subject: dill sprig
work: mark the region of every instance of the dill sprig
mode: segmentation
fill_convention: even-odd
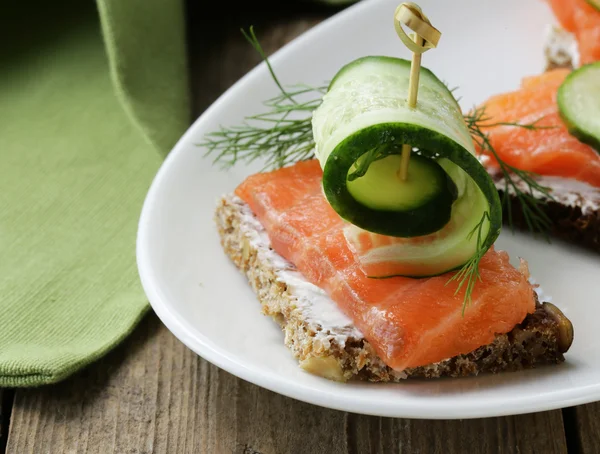
[[[242,30],[244,36],[258,53],[266,64],[272,79],[280,90],[278,95],[265,101],[266,112],[246,117],[240,126],[226,127],[221,126],[219,130],[206,135],[204,142],[197,144],[206,148],[206,155],[214,155],[214,163],[220,162],[226,169],[240,162],[248,164],[260,159],[265,159],[264,170],[283,167],[296,162],[312,158],[314,154],[314,142],[312,130],[312,113],[321,104],[323,96],[326,92],[328,86],[313,87],[306,85],[295,85],[286,90],[277,77],[251,26],[249,33]]]
[[[535,179],[535,174],[517,168],[508,164],[501,159],[492,145],[488,135],[484,132],[483,128],[502,126],[516,127],[531,130],[553,128],[553,126],[540,126],[539,123],[542,119],[526,124],[507,122],[500,122],[490,123],[491,118],[487,117],[485,106],[474,109],[471,113],[465,114],[464,119],[473,139],[478,145],[481,151],[491,153],[496,160],[504,178],[505,186],[502,195],[501,203],[507,216],[507,223],[514,232],[514,227],[510,193],[511,189],[518,201],[521,208],[524,220],[528,228],[534,235],[540,233],[549,241],[548,232],[551,225],[551,220],[543,209],[544,199],[553,199],[546,187],[541,186]],[[465,285],[463,312],[470,301],[477,281],[480,280],[479,267],[480,262],[490,246],[483,242],[482,233],[485,222],[490,220],[488,211],[485,211],[480,221],[469,235],[468,240],[477,232],[477,251],[469,260],[448,282],[459,281],[455,294]],[[521,189],[519,181],[525,186],[525,190]],[[536,191],[539,195],[535,196]]]
[[[488,134],[484,133],[483,128],[503,126],[517,127],[532,130],[553,128],[555,126],[539,126],[541,118],[531,123],[526,124],[506,122],[490,123],[490,118],[486,116],[486,110],[484,105],[475,109],[464,117],[472,137],[479,147],[482,153],[489,152],[495,159],[502,173],[505,187],[502,193],[502,204],[507,217],[507,223],[514,232],[513,213],[511,208],[510,192],[512,191],[519,203],[525,223],[532,234],[541,234],[548,239],[548,231],[552,222],[542,207],[548,199],[553,200],[548,188],[541,185],[535,180],[536,174],[522,170],[508,164],[501,159],[492,145]],[[524,185],[526,189],[522,189],[520,182]]]
[[[480,280],[479,265],[481,260],[487,252],[488,248],[484,241],[483,234],[484,225],[486,220],[490,222],[489,212],[486,210],[478,223],[468,235],[466,239],[470,241],[475,233],[477,234],[477,247],[476,252],[459,271],[452,276],[447,283],[455,281],[459,281],[455,294],[458,294],[462,287],[466,285],[463,307],[463,316],[465,309],[470,301],[476,282]]]

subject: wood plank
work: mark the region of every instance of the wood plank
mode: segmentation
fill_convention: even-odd
[[[570,450],[569,452],[575,452],[583,454],[595,454],[600,453],[600,402],[574,407],[563,410],[565,421]]]
[[[458,453],[469,452],[486,453],[490,452],[507,453],[566,453],[566,441],[564,436],[560,412],[555,411],[521,416],[459,421],[432,421],[388,419],[356,417],[364,432],[356,438],[356,449],[349,452],[413,452]]]
[[[9,427],[9,423],[13,400],[14,394],[12,390],[0,388],[0,453],[4,453],[6,448]]]
[[[146,318],[126,343],[98,363],[69,380],[55,386],[18,391],[13,409],[7,453],[33,453],[58,452],[95,453],[150,452],[255,453],[308,452],[315,453],[401,453],[424,452],[457,453],[461,452],[496,453],[566,453],[566,448],[560,411],[521,416],[468,421],[424,421],[369,417],[320,408],[284,397],[238,379],[199,358],[178,341],[152,314]]]
[[[63,383],[49,387],[18,391],[14,405],[7,453],[17,454],[55,452],[92,453],[154,452],[255,453],[309,452],[314,453],[407,453],[420,452],[458,453],[467,450],[479,453],[566,453],[566,448],[560,411],[520,416],[467,421],[437,421],[405,420],[364,416],[320,408],[281,396],[236,378],[199,358],[182,344],[151,313],[126,343],[95,365]]]

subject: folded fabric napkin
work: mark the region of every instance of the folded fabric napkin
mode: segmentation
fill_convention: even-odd
[[[97,4],[75,0],[35,1],[6,3],[0,18],[0,37],[2,43],[0,89],[0,387],[26,387],[57,382],[104,355],[128,335],[149,307],[139,280],[135,259],[135,241],[138,218],[147,190],[162,160],[191,122],[186,53],[185,0],[97,0]],[[354,0],[315,0],[331,4],[350,3]]]
[[[139,281],[135,260],[135,241],[138,217],[147,189],[162,160],[190,123],[183,0],[155,0],[135,1],[101,0],[97,2],[57,1],[49,2],[7,2],[0,18],[1,47],[0,102],[0,387],[34,386],[59,381],[107,352],[128,334],[149,307]]]

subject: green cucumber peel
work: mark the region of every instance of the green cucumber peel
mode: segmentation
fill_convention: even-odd
[[[395,124],[376,125],[357,132],[344,140],[331,154],[323,171],[323,187],[327,199],[342,218],[355,225],[375,233],[391,236],[408,237],[421,236],[436,232],[445,226],[450,219],[452,204],[456,199],[456,186],[450,178],[446,179],[447,190],[438,193],[437,197],[418,207],[407,211],[393,211],[372,209],[358,202],[349,191],[347,177],[350,169],[365,152],[365,149],[375,148],[395,137],[417,143],[418,130],[410,124]],[[436,137],[434,132],[428,141],[418,142],[422,144],[435,144],[440,137]]]
[[[410,109],[405,104],[410,66],[409,61],[392,57],[371,56],[358,59],[344,66],[332,80],[320,106],[314,112],[312,121],[317,155],[323,169],[323,189],[329,202],[342,218],[364,230],[390,236],[409,237],[420,236],[439,231],[448,223],[449,209],[465,191],[465,185],[475,186],[468,192],[485,198],[488,209],[472,215],[477,217],[475,225],[481,225],[476,249],[472,244],[470,256],[462,258],[453,268],[459,268],[476,255],[488,250],[496,240],[502,227],[502,211],[499,196],[491,177],[476,157],[473,142],[458,103],[447,86],[426,68],[422,68],[417,109]],[[419,153],[442,165],[450,176],[445,198],[440,197],[435,204],[426,204],[410,213],[401,212],[393,213],[376,210],[363,206],[354,199],[347,188],[348,171],[363,154],[379,149],[399,151],[404,142],[418,149]],[[446,270],[432,270],[431,275],[440,274]],[[369,169],[360,168],[362,174]]]

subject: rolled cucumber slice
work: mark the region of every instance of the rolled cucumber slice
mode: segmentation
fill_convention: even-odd
[[[557,100],[560,114],[571,134],[583,142],[593,147],[600,153],[600,61],[580,67],[568,75],[558,91]]]
[[[419,276],[435,275],[462,266],[482,248],[487,249],[492,246],[499,234],[502,224],[501,203],[492,179],[476,157],[473,141],[464,120],[460,107],[451,92],[432,72],[425,68],[421,70],[418,102],[415,109],[408,108],[407,102],[410,61],[392,57],[372,56],[358,59],[344,66],[334,77],[322,102],[313,115],[313,132],[316,146],[315,153],[323,170],[323,190],[329,202],[342,218],[357,227],[376,234],[415,239],[413,244],[402,243],[393,249],[395,255],[385,259],[403,261],[402,244],[410,250],[410,262],[419,263]],[[423,188],[429,184],[435,185],[434,196],[423,190],[421,194],[390,180],[395,175],[384,167],[371,164],[364,177],[373,181],[381,180],[382,194],[376,195],[377,186],[357,187],[348,177],[364,155],[378,149],[385,149],[385,153],[398,156],[404,143],[414,148],[411,161],[426,166],[429,160],[431,175],[419,185]],[[448,225],[453,226],[442,235],[417,247],[422,252],[414,251],[419,238],[441,231]],[[482,221],[482,243],[478,243],[478,234],[468,235]],[[432,170],[435,164],[445,172],[445,179]],[[385,190],[393,187],[399,192],[392,197]]]

